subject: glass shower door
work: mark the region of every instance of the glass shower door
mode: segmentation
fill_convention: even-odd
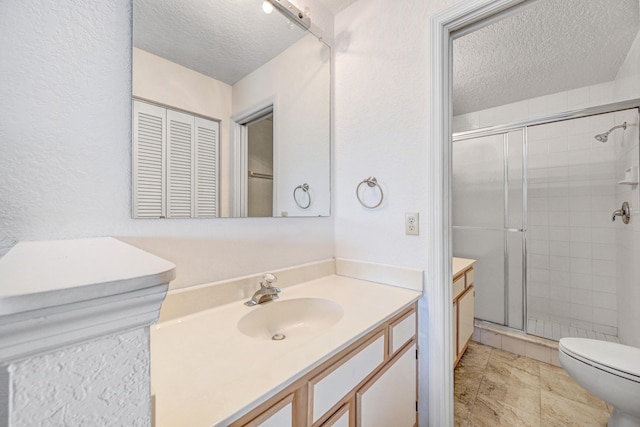
[[[520,129],[511,132],[471,138],[454,139],[453,146],[452,200],[453,256],[475,259],[475,318],[518,329],[524,329],[523,292],[525,256],[524,225],[524,131]]]

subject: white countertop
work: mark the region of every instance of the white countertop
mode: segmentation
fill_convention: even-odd
[[[224,426],[257,405],[265,401],[306,373],[418,299],[422,292],[335,275],[326,277],[286,288],[280,293],[280,301],[305,297],[317,297],[330,299],[340,304],[344,310],[344,315],[336,324],[315,337],[277,341],[249,338],[237,330],[238,320],[256,307],[246,307],[239,301],[151,327],[151,362],[152,392],[156,399],[156,427],[186,426],[195,427]]]
[[[456,278],[455,277],[466,270],[474,264],[477,261],[473,259],[467,259],[463,258],[453,257],[452,260],[452,277]]]
[[[169,283],[175,276],[175,264],[110,237],[20,242],[0,259],[0,364],[47,352],[125,330],[146,327],[155,323]]]
[[[175,277],[175,264],[110,237],[62,240],[20,242],[7,253],[0,261],[0,316],[74,303],[133,291],[161,283],[167,283]]]

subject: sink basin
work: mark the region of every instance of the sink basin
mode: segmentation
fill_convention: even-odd
[[[279,300],[271,302],[252,308],[250,312],[242,317],[238,323],[238,329],[244,334],[250,337],[268,340],[278,340],[305,337],[311,337],[325,331],[340,320],[344,313],[342,307],[337,303],[331,300],[322,298],[298,298],[287,300]]]

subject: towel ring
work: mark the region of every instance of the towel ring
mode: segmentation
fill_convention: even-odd
[[[384,199],[384,194],[382,189],[378,183],[375,177],[371,176],[371,177],[365,179],[359,183],[356,189],[356,195],[361,205],[369,209],[373,209],[379,207],[382,203]],[[363,184],[367,184],[370,187],[377,187],[380,193],[380,199],[377,204],[373,205],[368,205],[364,202],[360,196],[360,189]]]
[[[305,209],[309,208],[311,201],[311,197],[309,191],[310,186],[306,183],[301,184],[303,185],[299,185],[294,189],[293,193],[293,197],[295,202],[297,206],[303,209]],[[299,189],[300,190],[307,195],[307,201],[306,205],[302,205],[298,200],[296,193]]]

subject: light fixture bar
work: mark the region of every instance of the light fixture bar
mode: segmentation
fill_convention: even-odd
[[[270,3],[286,17],[291,21],[307,32],[310,28],[310,18],[297,8],[287,0],[265,0]]]

